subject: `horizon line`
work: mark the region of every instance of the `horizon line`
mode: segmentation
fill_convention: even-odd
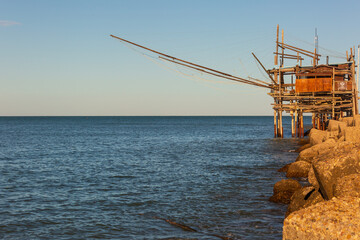
[[[66,117],[273,117],[273,115],[9,115],[5,116],[0,116],[0,118],[5,118],[10,117],[8,118],[17,117]]]

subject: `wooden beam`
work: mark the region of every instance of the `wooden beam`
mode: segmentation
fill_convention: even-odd
[[[273,78],[266,69],[260,61],[253,52],[252,54],[254,57],[258,62],[266,73],[267,73],[269,77],[273,82],[275,84],[276,84],[275,80]]]
[[[280,47],[284,46],[283,47],[289,48],[288,47],[301,51],[299,52],[304,52],[309,54],[314,55],[314,52],[313,52],[299,48],[293,46],[288,44],[278,42],[278,44],[279,44],[283,45],[281,46]],[[316,54],[317,58],[318,57],[322,56],[320,54]]]
[[[282,67],[284,64],[284,48],[282,48],[282,60],[280,66]],[[284,44],[284,31],[282,28],[282,44]]]
[[[278,48],[279,34],[279,23],[277,26],[277,30],[276,45],[276,54],[274,60],[274,65],[278,65]]]
[[[279,45],[280,48],[286,48],[293,51],[298,52],[299,52],[304,55],[312,58],[314,57],[313,54],[315,53],[310,53],[310,54],[305,52],[301,52],[301,51],[296,49],[295,47],[289,46],[281,46],[281,42]],[[318,58],[317,58],[318,60],[320,59]],[[317,55],[320,56],[322,55]],[[286,45],[285,43],[284,45]]]
[[[184,66],[190,68],[212,75],[230,80],[239,82],[247,84],[271,89],[272,87],[271,85],[267,85],[261,84],[245,79],[231,76],[232,77],[222,75],[207,71],[203,69],[199,68],[189,65],[182,63],[169,59],[159,56],[159,58],[170,62]]]
[[[285,54],[284,52],[284,56],[288,56],[292,57],[299,58],[299,56],[297,55],[289,54]],[[273,52],[273,54],[276,54],[276,52]],[[300,58],[301,58],[302,57],[300,57]]]

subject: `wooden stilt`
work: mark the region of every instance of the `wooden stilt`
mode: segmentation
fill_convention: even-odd
[[[300,112],[300,117],[301,115],[300,119],[300,123],[301,125],[300,124],[301,132],[301,137],[304,137],[304,123],[303,114],[304,113]]]
[[[283,138],[284,137],[283,133],[282,118],[282,110],[280,110],[279,113],[279,123],[280,137]]]
[[[276,139],[277,135],[277,115],[275,109],[274,111],[274,136]]]
[[[327,114],[324,114],[324,129],[322,130],[326,130]]]
[[[281,118],[280,111],[277,112],[278,116],[278,137],[281,137],[281,129],[280,131],[281,127]]]
[[[315,113],[313,113],[312,116],[312,127],[315,128]]]
[[[298,135],[299,139],[301,136],[301,123],[300,114],[301,114],[299,110],[298,117]]]
[[[317,129],[321,130],[320,129],[320,117],[318,113],[317,115]]]
[[[295,136],[294,129],[294,115],[292,110],[290,114],[291,116],[291,132],[293,138]]]
[[[298,112],[296,109],[295,114],[295,136],[298,137]]]
[[[301,132],[300,125],[301,127],[300,118],[300,111],[298,114],[298,127],[297,125],[298,129],[298,134],[297,134],[300,139],[301,134],[300,136],[300,133]]]

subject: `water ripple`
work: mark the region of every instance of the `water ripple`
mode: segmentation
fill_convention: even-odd
[[[272,139],[273,117],[66,117],[48,118],[0,118],[0,131],[2,139],[0,146],[0,238],[9,239],[219,239],[216,235],[230,237],[234,239],[280,239],[285,206],[267,202],[274,183],[283,176],[275,170],[297,157],[295,153],[288,151],[296,148],[297,140]],[[155,217],[174,220],[197,230],[197,232],[188,232]]]

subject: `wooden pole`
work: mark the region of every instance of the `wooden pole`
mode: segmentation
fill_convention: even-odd
[[[313,113],[312,116],[312,127],[315,128],[315,113]]]
[[[303,113],[301,110],[301,137],[304,137],[304,131],[303,118]]]
[[[355,60],[352,54],[352,60],[351,75],[352,87],[353,103],[352,112],[352,116],[355,116],[357,113],[357,93],[356,89],[355,72]],[[355,54],[355,49],[354,52]]]
[[[356,99],[358,98],[359,88],[359,71],[360,67],[359,69],[360,59],[360,45],[358,45],[358,49],[357,64],[357,76],[356,87],[357,85],[356,89],[357,89]]]
[[[204,70],[205,69],[211,69],[203,66],[204,69],[203,69],[194,66],[199,66],[201,65],[191,64],[193,65],[186,64],[169,59],[159,56],[159,58],[176,64],[180,65],[197,70],[198,71],[206,73],[210,75],[212,75],[230,80],[247,84],[256,86],[268,88],[273,88],[269,85],[266,85],[258,83],[242,78],[234,76],[224,73],[223,76],[220,74],[215,73],[220,71],[215,70],[208,70],[210,71]],[[263,82],[260,80],[255,79],[255,80],[259,81]],[[214,72],[209,72],[212,71]]]
[[[295,136],[298,136],[298,131],[299,133],[298,128],[298,112],[299,111],[295,110]]]
[[[276,84],[275,80],[273,78],[266,69],[260,61],[253,52],[252,54],[254,57],[258,62],[266,73],[267,73],[269,77],[273,82],[274,83]]]
[[[280,133],[280,137],[283,138],[283,126],[282,122],[283,124],[282,119],[282,108],[279,113],[279,125],[280,129],[279,127]]]
[[[357,82],[356,80],[357,86],[357,92],[359,92],[359,71],[360,57],[360,45],[358,45],[358,49],[357,64]]]
[[[284,64],[284,48],[282,48],[282,53],[281,64],[281,68]],[[284,43],[284,31],[282,28],[282,46]]]
[[[161,59],[190,68],[203,72],[220,77],[234,81],[241,82],[247,84],[264,87],[268,88],[272,87],[268,86],[262,84],[256,83],[247,79],[241,78],[213,69],[200,65],[171,56],[164,53],[159,52],[141,45],[135,43],[119,37],[113,35],[109,35],[112,37],[119,40],[133,45],[137,47],[141,48],[159,55]]]
[[[292,51],[299,52],[299,53],[312,58],[314,57],[314,52],[312,52],[302,49],[283,43],[280,43],[279,47],[288,49]],[[316,57],[318,61],[320,56],[320,54],[316,54]]]
[[[324,130],[326,130],[326,123],[328,120],[328,114],[324,114]]]
[[[333,66],[332,82],[332,119],[335,119],[335,69]]]
[[[277,131],[277,136],[278,138],[281,137],[281,133],[280,129],[281,125],[281,117],[279,109],[277,112],[277,126],[278,130],[277,128],[278,133]]]
[[[281,137],[280,128],[281,121],[280,120],[280,113],[278,109],[277,111],[277,137]]]
[[[291,132],[293,138],[294,136],[294,116],[293,111],[290,112],[291,118]]]
[[[301,129],[300,126],[301,126],[300,119],[300,110],[298,113],[298,125],[297,123],[298,127],[297,125],[298,129],[298,134],[297,134],[300,139],[301,134],[300,136]]]
[[[279,23],[277,26],[277,30],[276,45],[276,54],[274,60],[274,65],[278,65],[278,49],[279,45],[278,47],[279,35]]]
[[[277,136],[277,117],[276,110],[274,110],[274,138],[278,137]]]

